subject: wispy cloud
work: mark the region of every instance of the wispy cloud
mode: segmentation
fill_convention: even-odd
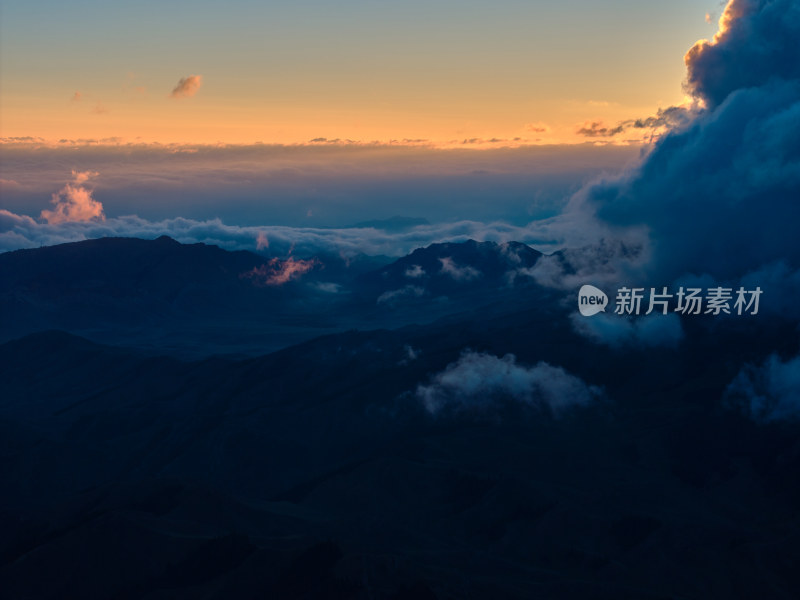
[[[533,122],[525,124],[523,128],[525,132],[538,133],[536,134],[547,133],[551,131],[550,126],[545,123],[541,122]]]
[[[170,94],[171,97],[177,99],[193,97],[198,91],[202,84],[202,75],[191,75],[180,79]]]
[[[426,290],[419,286],[408,285],[402,288],[385,292],[377,298],[377,304],[385,304],[391,306],[404,299],[419,298],[426,294]]]
[[[409,278],[415,279],[420,278],[425,276],[426,274],[423,268],[419,265],[413,265],[405,271],[405,276]]]
[[[624,127],[619,125],[613,128],[605,125],[602,121],[596,121],[592,122],[587,122],[583,124],[576,129],[576,134],[586,137],[609,137],[614,136],[624,131]]]
[[[450,257],[439,258],[441,265],[441,273],[450,277],[456,281],[470,281],[479,278],[481,275],[480,271],[469,265],[460,266]]]
[[[254,284],[262,286],[281,286],[291,281],[298,279],[315,268],[319,263],[318,259],[303,260],[290,257],[284,260],[273,258],[267,263],[255,268],[241,275],[244,278],[252,280]]]
[[[673,106],[658,109],[656,114],[646,117],[619,121],[615,126],[607,125],[602,121],[587,121],[576,128],[576,134],[590,138],[610,138],[635,130],[649,130],[652,136],[666,133],[671,130],[687,125],[697,113],[697,108],[693,103],[685,106]]]
[[[4,190],[8,191],[20,188],[19,182],[9,179],[4,179],[0,178],[0,191]]]
[[[259,231],[256,240],[256,250],[269,250],[269,239],[267,233],[263,231]]]

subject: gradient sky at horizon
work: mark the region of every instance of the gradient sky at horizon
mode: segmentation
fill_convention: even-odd
[[[473,2],[369,2],[348,0],[332,4],[316,0],[284,4],[240,0],[224,4],[196,1],[118,3],[83,1],[69,2],[4,0],[0,17],[0,134],[4,137],[34,136],[48,140],[121,138],[125,142],[196,143],[304,143],[315,138],[379,141],[423,139],[439,144],[473,138],[555,143],[586,141],[575,133],[582,123],[598,122],[610,127],[623,120],[648,116],[683,99],[684,54],[697,39],[713,36],[722,7],[716,0],[663,2],[621,0],[599,3],[590,0]],[[169,95],[181,78],[202,75],[202,84],[192,97],[173,98]]]

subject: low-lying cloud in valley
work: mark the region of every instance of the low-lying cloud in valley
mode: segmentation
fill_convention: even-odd
[[[563,368],[542,362],[530,367],[518,364],[515,356],[510,354],[501,358],[491,354],[465,351],[457,361],[448,365],[445,370],[433,376],[429,383],[419,385],[416,390],[416,396],[428,412],[434,415],[447,411],[480,413],[494,410],[503,401],[511,400],[530,406],[546,410],[557,416],[572,407],[587,405],[602,396],[602,390],[596,386],[588,385],[579,378],[567,372]]]
[[[762,365],[745,365],[727,388],[726,396],[729,403],[754,419],[759,421],[800,420],[800,355],[783,361],[778,355],[771,355]]]

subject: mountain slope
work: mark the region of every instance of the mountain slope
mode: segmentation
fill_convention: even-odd
[[[514,281],[514,274],[533,265],[540,254],[522,244],[466,243],[433,245],[387,265],[388,258],[330,256],[271,258],[244,251],[230,252],[204,244],[182,245],[164,236],[155,240],[108,238],[0,254],[0,341],[39,331],[58,328],[104,343],[116,344],[192,357],[216,354],[261,354],[330,332],[352,328],[392,327],[429,321],[505,298],[512,301],[532,280],[526,276]],[[426,269],[424,276],[407,277],[408,269]]]
[[[547,303],[522,310],[493,312],[393,331],[351,332],[324,337],[256,359],[186,362],[110,349],[54,331],[0,345],[0,417],[4,532],[0,587],[23,598],[35,579],[42,598],[55,593],[131,597],[200,593],[214,597],[278,593],[291,597],[389,597],[400,594],[435,597],[571,598],[780,597],[764,589],[765,579],[776,590],[797,590],[796,503],[800,498],[796,472],[800,462],[797,425],[760,426],[723,407],[719,399],[736,370],[732,357],[759,360],[775,348],[793,349],[794,340],[779,322],[762,328],[758,342],[743,346],[743,330],[709,332],[713,323],[699,323],[683,350],[616,351],[586,342],[571,331],[565,309]],[[511,351],[526,370],[543,360],[603,389],[603,396],[559,415],[508,394],[484,396],[484,403],[431,414],[426,410],[417,386],[431,386],[468,349],[495,357]],[[87,569],[84,578],[71,577],[71,568]]]

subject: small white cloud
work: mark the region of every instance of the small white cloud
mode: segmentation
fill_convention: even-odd
[[[500,358],[490,354],[465,351],[458,361],[447,366],[445,370],[435,375],[429,385],[418,385],[416,395],[430,414],[436,414],[445,409],[483,411],[492,408],[498,400],[509,397],[525,404],[549,409],[556,416],[570,407],[584,405],[603,395],[599,387],[587,385],[579,378],[566,372],[563,368],[540,362],[532,367],[517,364],[515,356],[510,354]]]
[[[202,75],[191,75],[185,78],[181,78],[169,96],[176,99],[192,97],[198,92],[202,84]]]
[[[417,298],[423,296],[426,292],[422,287],[409,285],[399,289],[385,292],[378,297],[377,304],[386,304],[391,305],[405,298]]]
[[[426,274],[423,268],[419,265],[413,265],[405,271],[405,276],[409,278],[418,278],[422,277]]]
[[[312,284],[313,288],[321,292],[329,294],[336,294],[341,293],[343,288],[340,284],[329,282],[316,282]]]
[[[417,359],[419,355],[420,351],[415,349],[409,345],[405,345],[403,349],[405,356],[398,363],[399,366],[403,366],[407,365]]]
[[[442,265],[441,273],[449,276],[456,281],[470,281],[478,278],[482,275],[478,270],[470,266],[458,266],[453,259],[448,257],[438,259]]]

